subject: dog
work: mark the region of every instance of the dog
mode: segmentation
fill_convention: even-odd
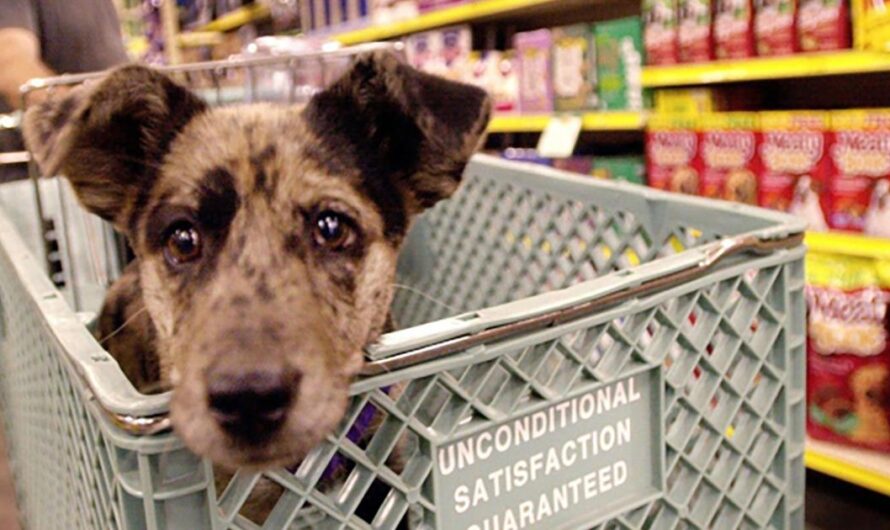
[[[256,470],[295,465],[341,423],[347,407],[349,386],[364,364],[363,347],[383,334],[393,294],[397,255],[414,217],[456,191],[468,160],[483,143],[492,105],[484,90],[416,71],[388,51],[360,55],[340,78],[300,108],[259,104],[214,108],[157,70],[131,64],[109,72],[103,79],[32,107],[24,116],[25,141],[45,174],[64,173],[84,207],[111,223],[126,236],[137,258],[109,291],[100,315],[97,335],[138,388],[172,389],[169,418],[187,448],[223,469],[247,468]]]

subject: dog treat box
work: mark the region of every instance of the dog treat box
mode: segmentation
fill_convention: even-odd
[[[823,112],[760,112],[761,132],[758,153],[760,159],[758,181],[758,202],[760,206],[792,213],[807,221],[809,230],[824,231],[828,228],[826,216],[829,211],[826,183],[830,168],[830,163],[827,151],[827,139],[830,123],[830,114]]]
[[[592,175],[598,178],[623,181],[641,185],[645,184],[645,163],[642,156],[606,156],[608,157],[594,157]]]
[[[757,54],[761,56],[768,56],[785,55],[795,53],[798,48],[798,41],[796,28],[797,24],[797,0],[756,0],[755,19],[754,24]]]
[[[888,346],[887,307],[890,295],[890,262],[868,258],[810,252],[806,259],[808,322],[807,375],[807,393],[808,403],[807,426],[809,434],[814,438],[890,452],[890,350]]]
[[[757,204],[757,177],[758,169],[756,152],[758,129],[758,117],[757,113],[739,112],[729,112],[704,115],[700,119],[699,157],[701,162],[701,195],[749,204]]]
[[[697,166],[698,136],[695,127],[695,119],[689,116],[677,115],[653,114],[648,121],[645,138],[646,170],[649,187],[694,195],[699,194],[699,174]]]
[[[677,0],[644,0],[642,8],[643,12],[644,30],[643,37],[648,65],[669,65],[678,63],[677,36]]]
[[[844,49],[850,47],[850,21],[848,0],[801,0],[797,16],[797,28],[800,50],[806,52]]]
[[[678,47],[677,51],[679,61],[684,63],[703,62],[709,61],[714,58],[712,14],[712,0],[678,0]]]
[[[597,90],[595,45],[592,27],[586,23],[552,29],[553,43],[552,71],[554,106],[557,111],[573,111],[597,108],[598,102]]]
[[[642,85],[642,76],[643,54],[641,20],[637,17],[626,18],[599,23],[595,25],[597,65],[600,108],[604,110],[641,110],[648,107]]]
[[[714,3],[714,36],[715,58],[720,59],[735,59],[751,57],[755,55],[754,17],[754,9],[753,0],[719,0]]]
[[[830,208],[828,223],[832,229],[866,233],[873,236],[890,237],[890,202],[887,197],[890,186],[890,109],[869,109],[865,110],[836,111],[831,113],[831,129],[828,152],[831,164],[828,185]]]
[[[551,57],[552,36],[550,30],[543,29],[537,31],[517,33],[514,37],[514,44],[518,56],[519,66],[519,77],[520,111],[525,112],[551,112],[553,108],[553,100],[550,77],[551,73]]]

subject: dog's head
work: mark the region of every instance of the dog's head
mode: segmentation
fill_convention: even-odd
[[[157,71],[131,65],[112,72],[100,82],[71,91],[65,97],[30,109],[25,118],[25,139],[45,172],[66,174],[86,208],[106,219],[127,235],[137,256],[145,305],[156,329],[163,376],[173,387],[171,414],[174,426],[191,449],[225,466],[265,466],[296,462],[338,424],[345,410],[349,382],[363,364],[363,346],[381,334],[391,300],[397,254],[413,216],[455,192],[468,159],[481,143],[490,113],[490,101],[482,90],[419,73],[386,52],[360,56],[342,77],[303,107],[249,106],[210,109],[201,99]]]

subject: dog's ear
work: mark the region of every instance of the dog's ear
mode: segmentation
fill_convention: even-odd
[[[148,192],[155,180],[159,166],[173,138],[192,117],[206,109],[206,104],[199,98],[161,73],[145,67],[130,65],[113,71],[100,81],[75,88],[59,98],[48,100],[29,109],[24,116],[23,130],[26,143],[44,174],[62,173],[68,178],[84,206],[122,229],[126,229],[126,222],[140,196]]]
[[[319,140],[333,146],[341,153],[348,149],[366,180],[377,180],[371,184],[379,186],[382,180],[387,180],[402,193],[409,212],[415,213],[452,194],[458,185],[467,162],[482,143],[491,113],[491,102],[486,92],[475,86],[454,82],[420,72],[401,62],[396,55],[389,52],[373,52],[359,57],[339,80],[311,100],[304,111],[306,122]]]

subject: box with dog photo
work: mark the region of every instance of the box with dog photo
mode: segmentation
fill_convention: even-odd
[[[701,127],[699,145],[701,165],[701,194],[706,197],[717,198],[750,204],[757,204],[757,161],[756,152],[758,128],[758,117],[757,113],[737,112],[708,114],[700,119]]]
[[[761,133],[758,151],[760,159],[760,170],[758,178],[758,204],[764,207],[790,212],[806,220],[810,230],[821,231],[827,230],[826,214],[829,210],[826,182],[829,171],[827,140],[830,121],[828,112],[764,112],[760,114]]]

